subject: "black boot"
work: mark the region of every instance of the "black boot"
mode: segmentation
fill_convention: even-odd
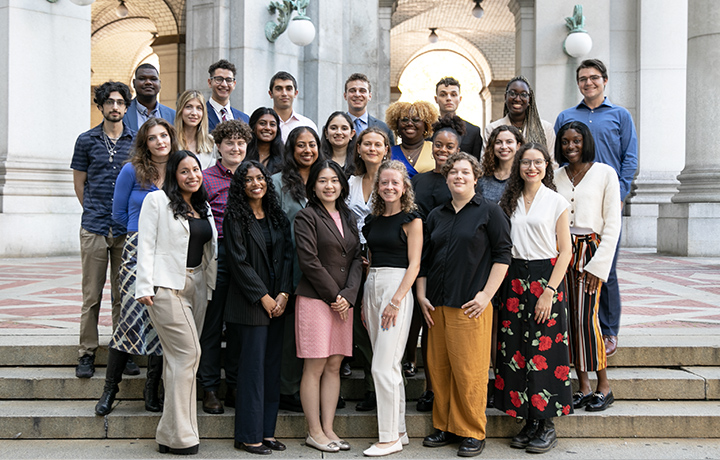
[[[532,453],[543,453],[547,452],[556,446],[557,442],[556,432],[553,421],[551,418],[539,421],[537,430],[534,438],[529,443],[526,448],[526,451]]]
[[[122,374],[129,357],[127,353],[110,348],[108,356],[108,360],[105,383],[103,392],[98,402],[95,407],[95,414],[102,416],[109,414],[112,410],[112,406],[119,389],[119,384],[122,380]]]
[[[521,430],[516,436],[512,438],[510,445],[511,447],[525,449],[536,434],[539,422],[538,420],[527,419],[525,425]]]
[[[147,378],[143,394],[145,402],[145,410],[152,412],[161,412],[163,409],[163,401],[159,398],[158,391],[162,375],[163,363],[163,356],[148,356]]]

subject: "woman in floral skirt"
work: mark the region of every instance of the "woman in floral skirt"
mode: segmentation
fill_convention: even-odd
[[[511,237],[513,244],[513,258],[506,278],[500,290],[502,303],[499,312],[494,406],[514,417],[526,420],[525,427],[511,440],[511,447],[523,448],[532,453],[546,453],[558,443],[552,418],[572,413],[572,395],[569,377],[568,327],[566,314],[567,302],[563,279],[572,254],[569,228],[568,201],[555,191],[550,155],[542,144],[530,143],[522,146],[516,154],[508,186],[499,204],[511,220]]]

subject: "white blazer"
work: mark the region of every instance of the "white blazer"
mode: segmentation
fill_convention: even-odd
[[[162,189],[149,193],[144,200],[139,217],[136,286],[135,298],[155,295],[154,287],[163,287],[181,291],[185,285],[187,256],[190,233],[189,224],[185,218],[175,219],[172,211],[169,206],[169,199]],[[215,287],[217,271],[217,232],[210,209],[208,204],[208,220],[212,230],[212,239],[204,245],[202,264],[205,279],[208,289],[208,300],[210,300]]]

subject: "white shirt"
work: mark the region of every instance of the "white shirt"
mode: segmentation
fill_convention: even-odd
[[[315,123],[310,119],[304,116],[293,111],[291,115],[286,122],[280,119],[280,124],[281,136],[283,143],[285,143],[290,132],[295,128],[301,126],[306,126],[312,128],[319,135],[318,129]]]
[[[541,260],[554,258],[558,256],[556,229],[558,219],[563,212],[570,207],[570,203],[562,196],[543,185],[541,185],[528,211],[526,212],[523,194],[519,197],[516,209],[511,218],[511,238],[513,245],[512,254],[514,258],[526,260]]]
[[[210,105],[212,106],[218,118],[219,122],[223,122],[223,117],[221,111],[223,108],[226,109],[226,116],[225,114],[226,121],[234,119],[229,100],[227,105],[221,105],[211,97],[209,100]]]
[[[369,201],[365,202],[362,185],[363,175],[353,175],[348,179],[349,191],[347,202],[350,209],[356,216],[359,236],[361,244],[366,244],[365,236],[362,233],[362,229],[364,225],[365,219],[371,212],[372,204],[372,192],[369,199]]]

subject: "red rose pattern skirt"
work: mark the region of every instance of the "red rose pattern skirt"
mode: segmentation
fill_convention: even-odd
[[[573,413],[569,360],[569,347],[567,313],[567,300],[564,283],[558,285],[549,320],[539,324],[534,319],[536,303],[546,287],[554,266],[555,259],[537,260],[530,261],[513,259],[506,277],[500,289],[501,302],[498,321],[494,401],[495,407],[509,415],[519,418],[540,420]]]

